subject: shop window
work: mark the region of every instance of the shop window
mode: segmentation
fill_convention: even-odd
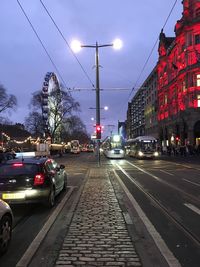
[[[195,45],[200,44],[200,34],[196,35],[195,36]]]

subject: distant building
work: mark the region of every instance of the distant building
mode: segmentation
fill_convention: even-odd
[[[125,140],[126,138],[126,122],[122,122],[118,121],[118,134],[121,135]]]
[[[144,105],[145,101],[144,97],[145,93],[144,90],[145,90],[142,86],[136,93],[132,99],[132,101],[128,103],[127,120],[127,139],[131,139],[140,135],[144,135],[145,133],[145,129],[144,110]]]

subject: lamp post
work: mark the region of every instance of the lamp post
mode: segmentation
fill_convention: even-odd
[[[111,44],[107,44],[99,45],[97,41],[95,45],[81,45],[79,41],[74,40],[71,45],[73,51],[75,52],[79,52],[81,48],[95,48],[95,58],[96,76],[96,126],[100,126],[101,128],[100,119],[100,91],[99,72],[99,48],[108,47],[114,47],[115,49],[119,49],[122,47],[122,43],[121,40],[117,39]],[[100,139],[96,139],[97,141],[97,150],[98,166],[100,166]]]

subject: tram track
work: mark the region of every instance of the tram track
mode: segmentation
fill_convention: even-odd
[[[133,164],[127,160],[126,161],[127,163],[138,170],[150,176],[161,183],[179,192],[183,195],[184,195],[186,199],[193,202],[194,204],[199,205],[200,205],[200,200],[199,198],[192,195],[188,193],[174,185],[168,182],[163,180],[157,176],[148,171],[147,171],[144,169],[134,164]]]
[[[185,236],[186,236],[194,243],[196,247],[200,248],[200,238],[195,234],[186,226],[172,214],[171,213],[163,204],[161,204],[159,200],[155,198],[152,194],[148,192],[130,175],[129,175],[127,171],[118,164],[116,162],[115,165],[136,187],[140,192],[142,192],[145,197],[160,210],[161,213],[182,232],[183,232]],[[114,172],[117,177],[118,175],[115,169]],[[199,203],[200,203],[199,199],[198,202]],[[186,192],[181,192],[184,193]]]

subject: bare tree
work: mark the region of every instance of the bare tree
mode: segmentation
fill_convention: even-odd
[[[6,93],[6,89],[2,86],[4,85],[0,85],[0,113],[1,113],[7,110],[12,109],[17,106],[17,100],[15,96],[11,94],[10,95]]]
[[[49,133],[52,139],[52,142],[59,141],[60,137],[58,139],[58,135],[60,135],[63,128],[63,124],[66,120],[68,118],[71,116],[72,112],[77,111],[79,111],[80,106],[78,102],[74,100],[72,96],[67,92],[61,89],[55,89],[57,90],[52,90],[48,95],[48,125]],[[30,106],[33,110],[33,111],[38,113],[42,115],[42,105],[43,97],[42,92],[35,92],[31,100]],[[37,116],[34,118],[37,119]],[[27,122],[28,124],[28,119]]]
[[[43,121],[42,115],[39,113],[35,111],[31,112],[30,112],[28,116],[25,119],[25,128],[35,136],[38,137],[42,137],[44,132]]]

